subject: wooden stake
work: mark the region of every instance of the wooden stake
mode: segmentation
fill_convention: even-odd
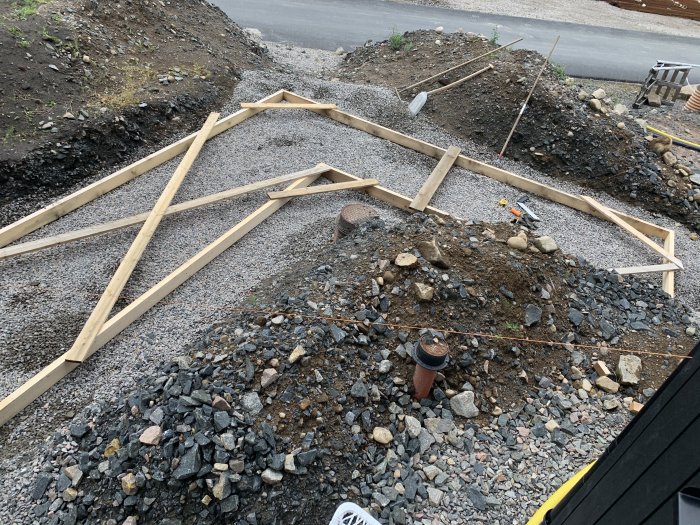
[[[379,181],[375,179],[361,179],[356,181],[351,181],[340,183],[335,183],[297,189],[274,192],[269,192],[267,196],[271,199],[277,199],[301,196],[331,192],[350,189],[360,189],[378,185]]]
[[[126,167],[59,200],[44,208],[0,229],[0,248],[51,222],[106,193],[130,181],[152,169],[185,152],[195,139],[196,132]],[[237,112],[221,120],[213,129],[210,138],[215,136],[237,125],[263,110],[259,109],[245,109]],[[284,91],[281,90],[263,99],[259,102],[278,102],[282,100]]]
[[[546,67],[558,43],[560,36],[557,37],[536,78],[514,123],[507,138],[499,155],[499,157],[503,157],[505,151],[518,124],[536,87],[542,74]]]
[[[143,254],[172,200],[199,153],[217,121],[219,113],[211,113],[171,178],[126,254],[69,352],[66,359],[70,361],[83,362],[89,354],[90,349],[98,332],[106,320],[130,276]]]
[[[105,323],[100,330],[86,357],[93,354],[156,304],[243,237],[249,232],[282,207],[289,200],[281,200],[269,201],[178,268]],[[80,363],[67,360],[68,351],[64,355],[55,360],[0,402],[0,425],[4,424],[73,370],[78,367]],[[292,183],[289,188],[292,189],[312,184],[319,175],[312,175]]]
[[[432,198],[434,194],[455,162],[461,151],[460,149],[454,146],[450,146],[433,171],[429,176],[409,206],[416,211],[423,211]]]
[[[458,86],[467,81],[481,74],[494,68],[493,64],[489,64],[489,65],[477,71],[458,80],[444,86],[427,92],[429,96],[440,93]]]
[[[663,273],[662,278],[662,289],[671,297],[675,296],[675,272],[670,270]],[[675,231],[670,231],[669,234],[664,241],[664,249],[669,255],[674,256],[675,254]],[[664,260],[671,260],[667,258]]]
[[[450,68],[443,71],[409,86],[404,87],[396,91],[406,91],[442,76],[455,70],[465,66],[513,45],[523,40],[523,38],[520,38],[509,43],[487,52],[474,58]]]
[[[674,264],[680,269],[684,269],[683,263],[671,254],[667,253],[665,249],[652,241],[646,236],[623,220],[619,218],[606,207],[592,198],[587,196],[581,197],[594,209],[606,217],[607,219],[616,224],[638,239],[644,244]]]
[[[336,104],[329,104],[317,103],[311,104],[301,103],[297,104],[293,103],[260,103],[262,102],[249,103],[241,103],[241,108],[250,109],[323,109],[336,109]]]
[[[11,257],[38,251],[51,247],[68,243],[74,241],[88,238],[129,227],[144,222],[150,213],[146,212],[128,217],[54,236],[11,246],[0,250],[0,260]],[[313,168],[270,179],[265,180],[184,202],[168,207],[164,214],[166,216],[198,208],[252,192],[315,174],[321,174],[330,167],[322,163]]]

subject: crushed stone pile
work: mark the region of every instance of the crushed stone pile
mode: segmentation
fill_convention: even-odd
[[[118,396],[113,403],[93,404],[51,438],[34,468],[35,479],[13,503],[16,517],[28,512],[26,522],[61,524],[89,523],[174,525],[218,523],[258,524],[327,523],[339,502],[352,500],[369,509],[383,524],[429,523],[436,515],[455,523],[522,521],[569,476],[598,456],[691,348],[695,331],[687,308],[669,298],[651,281],[623,277],[591,267],[586,261],[560,253],[554,239],[529,237],[512,226],[440,221],[419,213],[390,227],[374,219],[334,245],[310,253],[301,264],[258,285],[242,309],[231,308],[231,318],[212,327],[206,335],[173,360],[146,370],[136,389]],[[419,402],[412,397],[413,349],[427,328],[445,338],[450,348],[449,365],[439,373],[430,397]]]

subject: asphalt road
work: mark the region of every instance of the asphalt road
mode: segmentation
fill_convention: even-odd
[[[265,40],[287,42],[305,47],[333,50],[340,46],[348,50],[362,45],[369,39],[380,41],[387,39],[393,28],[400,32],[418,29],[431,29],[441,25],[449,32],[461,29],[491,36],[495,27],[500,35],[499,42],[505,43],[524,36],[519,46],[547,54],[557,34],[562,36],[552,60],[565,66],[568,75],[613,80],[642,81],[657,59],[700,64],[700,38],[689,38],[547,21],[403,4],[382,0],[211,0],[240,25],[260,29]],[[691,72],[691,82],[700,82],[700,67]]]

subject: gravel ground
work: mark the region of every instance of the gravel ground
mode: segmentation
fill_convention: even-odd
[[[146,367],[181,353],[185,344],[196,339],[209,324],[227,315],[217,306],[237,304],[254,283],[299,261],[307,250],[329,242],[333,219],[343,204],[355,201],[372,203],[389,222],[399,217],[399,212],[357,194],[343,193],[297,199],[272,217],[128,329],[5,428],[2,435],[3,498],[12,498],[28,474],[20,456],[90,400],[111,400],[120,389],[129,388]],[[410,196],[417,192],[436,161],[308,112],[267,112],[208,142],[175,199],[181,201],[265,178],[306,168],[322,161],[361,177],[377,177],[385,186]],[[136,232],[135,228],[0,263],[0,316],[5,320],[0,331],[0,396],[6,395],[70,345]],[[291,74],[247,73],[223,115],[236,110],[238,102],[258,99],[282,87],[319,100],[337,103],[343,110],[382,122],[444,147],[455,143],[464,153],[575,193],[576,189],[506,160],[496,162],[489,153],[450,137],[423,119],[409,120],[404,104],[386,89],[307,79]],[[141,293],[265,201],[263,194],[255,194],[227,203],[165,219],[125,292],[130,298]],[[657,258],[612,225],[533,196],[531,206],[544,219],[540,232],[553,235],[563,250],[580,255],[603,267],[659,262]],[[149,209],[177,164],[177,158],[30,236],[38,238]],[[512,201],[522,192],[457,168],[450,173],[431,203],[463,218],[498,222],[509,217],[495,202],[503,196]],[[696,308],[700,303],[697,251],[685,230],[677,227],[677,253],[688,269],[678,277],[678,296]],[[644,217],[643,213],[601,195],[603,203]],[[673,227],[672,223],[656,217],[655,222]]]
[[[567,0],[552,0],[545,2],[537,0],[521,0],[517,2],[506,0],[395,0],[401,2],[446,7],[462,10],[536,19],[583,24],[587,25],[674,35],[679,36],[697,37],[700,32],[700,22],[673,17],[642,13],[617,8],[601,0],[578,0],[574,2]]]

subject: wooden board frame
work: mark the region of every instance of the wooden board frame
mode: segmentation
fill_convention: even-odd
[[[557,189],[551,186],[520,176],[460,154],[455,161],[456,165],[470,171],[490,178],[585,213],[610,221],[611,217],[597,210],[581,197]],[[325,110],[309,109],[312,111],[354,128],[412,150],[438,159],[442,158],[448,150],[385,127],[337,109]],[[674,231],[613,209],[607,208],[612,214],[646,236],[655,237],[664,241],[665,254],[675,259],[675,250],[673,240]],[[667,270],[664,274],[662,287],[667,294],[674,297],[674,272]],[[313,103],[313,100],[283,89],[283,99],[290,103]]]
[[[269,201],[218,239],[209,245],[113,317],[102,326],[86,356],[91,355],[193,275],[289,201],[290,198]],[[663,254],[666,263],[658,271],[663,271],[663,289],[673,297],[675,270],[667,266],[675,261],[675,232],[613,209],[600,210],[593,206],[586,199],[459,154],[454,161],[457,166],[588,214],[613,222],[613,216],[642,234],[659,238],[664,241]],[[0,248],[6,246],[27,234],[141,175],[186,151],[195,139],[194,133],[28,216],[0,229]],[[256,114],[271,108],[265,107],[267,103],[278,105],[285,103],[312,106],[303,108],[354,128],[439,160],[446,154],[447,150],[334,108],[319,107],[315,101],[285,90],[281,90],[260,100],[255,107],[242,109],[218,122],[209,137],[216,136]],[[0,402],[0,426],[6,422],[77,367],[80,363],[69,361],[65,353]],[[410,212],[412,199],[378,185],[361,189],[369,195]],[[364,180],[331,167],[323,176],[334,183]],[[310,185],[320,174],[316,174],[294,181],[289,188],[294,189]],[[427,205],[423,212],[449,219],[449,213]]]
[[[410,207],[417,211],[423,211],[441,184],[456,160],[461,151],[460,149],[454,146],[450,146],[445,154],[440,160],[435,168],[431,173],[411,203]]]
[[[129,227],[144,222],[149,212],[145,212],[120,219],[36,240],[14,245],[0,249],[0,260],[33,252],[83,239],[89,238]],[[165,215],[171,215],[217,203],[259,190],[316,174],[321,175],[331,167],[321,163],[312,168],[264,180],[172,205],[166,210]]]
[[[269,200],[246,218],[203,249],[118,313],[103,325],[96,336],[95,343],[89,347],[87,357],[89,357],[179,286],[287,203],[290,199]],[[0,425],[4,424],[73,370],[81,363],[68,360],[70,350],[51,363],[0,402]],[[320,175],[312,175],[292,183],[288,189],[300,188],[311,184]]]
[[[352,189],[361,189],[378,185],[379,181],[375,179],[360,179],[355,181],[350,181],[338,183],[334,183],[291,190],[287,190],[272,192],[268,192],[268,197],[273,200],[283,198],[305,196]]]

